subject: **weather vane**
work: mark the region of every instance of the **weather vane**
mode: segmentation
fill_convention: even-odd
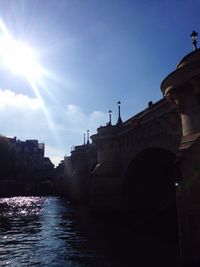
[[[193,50],[195,51],[197,48],[197,42],[198,36],[198,32],[193,31],[190,36],[191,36],[193,45]]]

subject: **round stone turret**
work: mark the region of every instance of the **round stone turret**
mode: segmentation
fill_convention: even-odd
[[[106,162],[114,162],[119,161],[119,143],[117,138],[117,134],[119,130],[119,127],[109,124],[106,126],[102,126],[97,129],[97,134],[92,135],[91,138],[93,142],[96,146],[98,149],[98,163],[100,164]]]
[[[163,81],[161,85],[161,89],[164,94],[168,100],[177,105],[181,116],[183,136],[194,134],[200,131],[200,49],[197,49],[184,57],[177,66],[177,69],[166,77]]]

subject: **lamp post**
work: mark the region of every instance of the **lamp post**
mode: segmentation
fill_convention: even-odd
[[[193,31],[190,36],[191,36],[193,45],[193,50],[195,51],[197,48],[197,42],[198,36],[198,32]]]
[[[90,144],[89,139],[89,130],[87,130],[87,145],[89,145]]]
[[[85,138],[86,136],[84,132],[84,134],[84,146],[85,144]]]
[[[111,119],[112,115],[112,111],[110,109],[109,111],[109,125],[111,125],[112,124]]]
[[[121,102],[119,101],[117,102],[118,106],[118,119],[117,124],[121,124],[122,123],[121,114]]]

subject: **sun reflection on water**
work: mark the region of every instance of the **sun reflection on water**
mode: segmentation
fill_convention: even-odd
[[[97,256],[101,261],[101,257],[94,251],[88,248],[88,243],[87,238],[79,234],[74,225],[73,210],[64,204],[61,199],[52,197],[15,197],[11,198],[0,198],[0,266],[65,266],[70,267],[75,266],[80,267],[93,266],[87,263],[95,261]],[[106,266],[102,264],[96,266]]]
[[[0,206],[1,216],[4,217],[18,215],[24,216],[31,215],[38,215],[41,210],[41,205],[44,200],[42,197],[13,197],[11,198],[0,198]]]

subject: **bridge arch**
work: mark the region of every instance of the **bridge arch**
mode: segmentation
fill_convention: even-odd
[[[176,197],[175,164],[176,154],[173,152],[163,148],[157,147],[150,147],[140,151],[130,163],[124,174],[123,202],[125,210],[133,214],[137,220],[147,220],[164,212],[166,215],[167,223],[177,224],[176,211]]]
[[[122,149],[123,172],[126,172],[132,162],[139,154],[148,149],[157,148],[163,149],[163,150],[171,152],[176,155],[178,152],[180,141],[180,135],[171,135],[166,131],[152,136],[148,135],[148,138],[142,138],[137,140],[133,142],[129,149],[130,150],[126,150]]]

